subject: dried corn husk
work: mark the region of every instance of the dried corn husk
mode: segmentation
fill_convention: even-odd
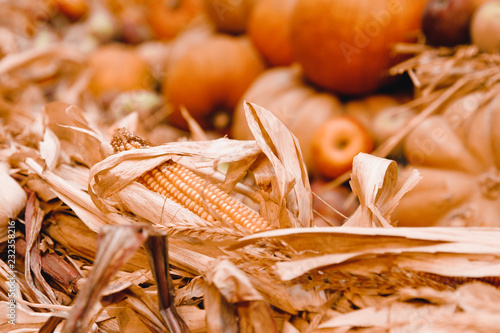
[[[26,204],[27,197],[21,186],[8,174],[9,166],[4,163],[0,162],[0,184],[2,184],[2,188],[0,192],[0,224],[1,228],[0,239],[4,240],[7,235],[8,228],[7,227],[10,219],[15,219],[24,208]]]
[[[207,326],[210,331],[217,332],[228,329],[233,331],[252,332],[260,332],[264,331],[269,332],[278,332],[270,307],[264,300],[262,296],[252,285],[248,277],[233,264],[227,260],[223,260],[214,264],[211,269],[207,272],[207,285],[205,293],[205,303],[207,307],[207,317],[212,319],[207,321]],[[238,315],[237,318],[232,315],[235,311]]]
[[[351,185],[363,204],[343,228],[310,228],[312,216],[309,182],[297,141],[280,122],[257,104],[243,104],[255,141],[214,140],[177,142],[133,152],[110,155],[106,136],[114,127],[97,128],[100,107],[85,98],[84,54],[59,44],[37,50],[2,46],[0,68],[5,78],[1,83],[0,112],[9,130],[3,130],[9,151],[2,151],[0,158],[21,188],[36,191],[38,202],[31,198],[25,226],[16,232],[29,246],[28,263],[18,264],[17,296],[18,320],[15,329],[47,332],[85,328],[110,332],[149,330],[166,332],[169,310],[158,301],[167,299],[160,273],[169,271],[177,298],[169,298],[193,333],[219,328],[247,331],[316,332],[378,331],[452,332],[469,330],[493,332],[499,328],[500,234],[499,228],[388,228],[399,220],[393,208],[415,192],[411,189],[419,177],[415,173],[400,191],[396,184],[398,167],[391,161],[360,155],[356,160]],[[384,157],[392,145],[433,114],[443,111],[451,133],[460,141],[469,136],[484,138],[488,124],[497,123],[499,113],[480,111],[492,97],[492,90],[498,80],[496,55],[479,55],[480,62],[470,62],[478,54],[424,48],[425,54],[400,66],[414,78],[419,97],[403,107],[419,113],[399,135],[390,138],[376,153]],[[256,207],[279,229],[250,236],[233,227],[209,225],[135,182],[135,177],[171,158],[224,188],[249,205]],[[485,154],[480,144],[473,140],[459,149],[442,149],[433,162],[454,161],[454,184],[471,189],[474,179],[461,177],[463,172],[477,170],[484,164],[499,166],[498,154]],[[54,254],[79,274],[76,296],[72,290],[60,290],[39,259]],[[0,295],[7,299],[9,270],[4,260],[0,260]],[[148,235],[163,237],[163,230],[170,235],[167,261],[164,242],[139,248]],[[67,80],[58,76],[61,60],[74,71]],[[63,96],[67,102],[79,102],[82,108],[62,103],[45,103],[54,96]],[[490,132],[492,147],[499,147],[499,131]],[[122,121],[139,129],[137,114]],[[207,139],[199,128],[192,137]],[[448,72],[434,70],[443,61]],[[0,331],[10,331],[12,326],[1,323]],[[387,228],[354,228],[349,226],[383,226]],[[464,167],[455,162],[468,156]],[[491,116],[478,119],[479,111]],[[4,238],[0,243],[2,250],[7,245]],[[40,78],[51,79],[41,84]]]
[[[360,205],[354,213],[344,224],[344,226],[373,227],[392,227],[391,214],[398,204],[403,195],[414,187],[419,182],[421,178],[417,170],[410,175],[400,189],[396,192],[397,176],[398,170],[396,162],[386,159],[379,158],[365,153],[360,153],[353,159],[353,169],[350,183],[352,190],[358,197]]]
[[[269,221],[274,221],[274,227],[284,227],[310,224],[312,220],[311,197],[306,170],[296,140],[280,121],[268,111],[248,102],[246,106],[251,127],[255,130],[256,141],[240,141],[225,139],[191,142],[174,142],[155,147],[124,152],[110,156],[95,165],[90,171],[90,194],[95,204],[104,212],[116,211],[120,209],[128,210],[153,223],[165,226],[175,232],[194,235],[201,232],[218,236],[241,235],[241,231],[228,229],[221,225],[209,225],[202,219],[174,202],[170,201],[134,182],[137,177],[167,161],[172,160],[185,166],[193,171],[217,182],[220,177],[217,166],[224,163],[229,163],[228,171],[222,184],[223,188],[236,191],[243,187],[238,183],[250,170],[255,177],[255,182],[262,190],[252,189],[242,192],[260,205],[262,216]],[[280,126],[284,127],[279,133],[272,130]],[[268,158],[263,158],[262,153]]]

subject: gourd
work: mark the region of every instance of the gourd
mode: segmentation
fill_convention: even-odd
[[[416,167],[423,177],[417,186],[403,197],[393,216],[400,226],[492,226],[500,227],[500,135],[498,129],[500,125],[500,95],[495,97],[485,104],[480,103],[486,98],[486,93],[478,91],[463,97],[444,110],[443,114],[429,117],[410,133],[404,143],[406,159],[411,163],[402,170],[403,177]]]
[[[473,43],[477,45],[481,51],[494,53],[500,51],[500,1],[491,1],[479,6],[472,16],[470,27],[471,38]]]
[[[341,114],[343,110],[341,103],[335,95],[319,91],[304,81],[301,69],[298,65],[288,67],[275,67],[267,70],[257,78],[245,93],[236,108],[231,129],[231,134],[234,138],[242,140],[253,138],[244,115],[243,104],[244,100],[255,103],[269,110],[281,120],[297,138],[301,147],[305,162],[308,167],[312,167],[310,148],[313,132],[327,120]]]

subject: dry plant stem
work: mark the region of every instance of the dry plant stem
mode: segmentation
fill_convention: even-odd
[[[428,279],[436,282],[441,283],[447,286],[456,287],[463,284],[480,281],[481,282],[487,283],[496,287],[500,287],[500,276],[493,276],[476,278],[464,277],[458,277],[456,276],[452,277],[429,273],[423,272],[411,272],[417,275],[424,279]]]
[[[402,139],[412,130],[425,119],[433,113],[437,111],[441,105],[451,98],[454,94],[468,83],[469,79],[462,79],[458,81],[438,98],[438,99],[433,102],[420,113],[416,116],[400,131],[399,131],[391,137],[389,138],[374,151],[373,155],[381,157],[386,157]]]
[[[94,267],[90,273],[86,284],[81,289],[77,296],[70,312],[62,329],[62,333],[79,332],[88,332],[98,317],[99,313],[102,309],[99,302],[104,290],[109,284],[111,279],[124,263],[130,259],[149,235],[147,228],[136,226],[106,226],[102,228],[102,232],[98,241],[99,246],[94,263]]]
[[[147,188],[162,195],[186,208],[208,222],[222,221],[224,224],[252,232],[256,232],[271,229],[270,225],[262,216],[230,196],[214,184],[207,181],[182,165],[173,161],[169,161],[145,173],[137,180]],[[123,128],[116,131],[112,143],[116,152],[139,148],[150,147],[148,142],[130,133]]]
[[[322,203],[328,206],[329,206],[329,208],[333,210],[340,216],[345,219],[347,218],[346,216],[339,211],[334,207],[330,205],[317,194],[313,192],[312,191],[313,196],[320,200]]]
[[[64,319],[65,318],[53,316],[48,319],[41,328],[40,327],[39,333],[54,333],[57,327]]]
[[[25,260],[24,264],[25,268],[25,275],[26,281],[30,287],[32,293],[40,303],[54,304],[58,304],[56,296],[52,289],[42,275],[42,271],[41,254],[39,250],[39,235],[45,213],[41,207],[35,193],[31,192],[26,206],[25,215],[26,241]]]
[[[189,332],[189,329],[183,320],[178,314],[174,305],[175,299],[174,289],[171,277],[169,271],[167,237],[162,235],[158,236],[155,235],[148,238],[145,245],[151,269],[157,284],[158,292],[158,299],[161,313],[171,333],[184,333]]]
[[[454,55],[452,49],[443,48],[438,50],[418,45],[413,46],[405,44],[399,46],[398,50],[408,53],[420,53],[419,55],[398,65],[391,69],[391,74],[408,72],[417,88],[419,88],[421,96],[408,104],[408,108],[417,102],[424,102],[423,105],[427,105],[405,128],[388,139],[372,153],[377,156],[386,157],[394,147],[412,130],[426,118],[438,110],[451,98],[455,97],[459,92],[464,93],[494,82],[498,80],[498,59],[490,57],[482,60],[486,67],[475,69],[466,62],[474,56],[481,57],[481,55],[476,55],[477,47],[467,47],[458,49]],[[456,82],[440,94],[436,88],[440,85],[451,80]],[[464,69],[459,78],[454,70]],[[433,75],[438,67],[441,73],[437,76]],[[342,179],[347,177],[343,174]],[[418,72],[413,71],[417,68]]]
[[[42,272],[49,276],[52,281],[62,288],[68,294],[78,292],[78,282],[82,277],[74,268],[55,253],[45,253],[41,255],[41,266]],[[23,258],[26,253],[26,243],[24,239],[18,238],[16,241],[16,250]]]

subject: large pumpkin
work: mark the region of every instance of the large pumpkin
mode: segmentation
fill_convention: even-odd
[[[427,226],[431,225],[446,226],[500,226],[500,130],[500,96],[496,96],[492,101],[480,107],[480,101],[485,97],[485,93],[476,92],[462,98],[445,110],[443,114],[430,117],[418,126],[405,140],[405,154],[411,164],[403,170],[403,176],[416,167],[423,177],[420,183],[403,197],[393,216],[401,226]]]
[[[273,66],[283,66],[290,65],[293,61],[293,56],[291,42],[291,25],[290,27],[291,16],[297,0],[263,0],[256,3],[249,17],[247,31],[250,38],[267,61]]]
[[[214,111],[218,109],[233,111],[242,95],[252,82],[264,69],[264,62],[247,37],[236,37],[220,34],[214,34],[204,38],[199,38],[197,43],[190,42],[180,47],[168,69],[163,88],[167,102],[171,104],[176,108],[171,118],[172,122],[182,127],[186,125],[180,114],[179,109],[184,106],[195,119],[205,126],[209,126],[210,118]]]
[[[420,29],[422,12],[427,0],[298,0],[293,12],[291,26],[294,57],[304,68],[305,75],[313,82],[325,88],[344,94],[358,94],[372,91],[386,82],[386,71],[398,61],[391,50],[395,43],[408,41],[415,38]]]
[[[269,69],[259,76],[245,93],[237,106],[234,116],[231,131],[233,137],[241,140],[252,139],[252,135],[248,127],[243,108],[243,100],[255,103],[273,112],[290,130],[297,138],[300,144],[305,161],[308,167],[312,166],[310,147],[313,134],[317,128],[327,120],[342,113],[342,105],[337,97],[329,93],[319,92],[313,87],[304,82],[300,66],[278,67]]]

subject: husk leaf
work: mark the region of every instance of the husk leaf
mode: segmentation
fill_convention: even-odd
[[[351,217],[344,224],[344,226],[353,227],[392,227],[391,214],[398,204],[402,196],[413,188],[420,181],[421,177],[416,170],[406,179],[404,185],[396,192],[397,179],[398,173],[396,162],[386,159],[380,158],[364,153],[360,153],[353,159],[353,169],[350,183],[352,190],[358,197],[360,205]]]
[[[0,184],[2,184],[2,189],[0,192],[0,226],[2,226],[0,233],[0,239],[3,239],[7,234],[7,225],[10,219],[15,219],[25,206],[28,198],[22,188],[8,173],[9,167],[6,163],[0,162]]]
[[[255,104],[244,101],[245,113],[249,127],[257,143],[272,165],[273,174],[265,177],[255,175],[257,183],[264,185],[269,180],[272,186],[271,200],[279,206],[276,217],[267,219],[280,221],[280,227],[312,227],[312,198],[307,171],[297,139],[276,116],[269,111]],[[292,215],[285,211],[285,206]]]

